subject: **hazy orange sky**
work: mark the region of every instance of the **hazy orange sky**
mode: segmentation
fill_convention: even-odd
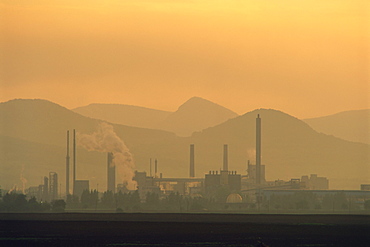
[[[9,0],[0,2],[0,102],[16,98],[44,98],[69,108],[95,103],[120,103],[174,111],[182,103],[192,96],[200,96],[222,105],[241,114],[257,108],[271,108],[280,110],[300,118],[320,116],[346,110],[370,108],[370,65],[369,61],[370,45],[370,5],[368,0],[280,0],[276,1],[258,0],[118,0],[107,1],[77,0],[71,1]]]

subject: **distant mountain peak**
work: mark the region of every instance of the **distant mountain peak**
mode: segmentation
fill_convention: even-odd
[[[304,121],[317,131],[320,132],[354,142],[359,142],[363,143],[370,144],[370,131],[369,127],[370,117],[370,109],[362,109],[356,110],[345,111],[330,115],[326,116],[307,119],[304,119]]]
[[[59,109],[63,109],[65,111],[69,111],[67,108],[51,101],[44,99],[27,99],[17,98],[5,102],[1,102],[0,105],[5,106],[13,107],[14,108],[22,107],[26,107],[30,109],[34,109],[36,106],[40,111],[43,110],[47,110],[52,111],[57,108]]]
[[[198,96],[195,96],[190,98],[183,104],[191,102],[207,102],[214,103],[212,102],[211,101]]]
[[[200,97],[194,96],[186,101],[186,102],[179,106],[177,112],[187,110],[196,111],[211,110],[216,108],[219,110],[221,110],[227,112],[231,115],[237,116],[238,114],[229,109],[226,108],[218,104],[206,99]]]
[[[173,113],[168,116],[160,125],[160,129],[174,132],[181,136],[190,136],[193,132],[202,130],[209,127],[219,124],[237,116],[238,114],[222,106],[200,97],[192,97],[184,103]]]
[[[14,104],[19,102],[22,103],[24,102],[39,103],[37,102],[42,103],[40,102],[47,103],[57,105],[56,103],[43,99],[36,99],[38,98],[32,99],[26,99],[20,98],[17,98],[3,102],[0,103],[3,104]]]
[[[199,104],[214,104],[214,103],[210,101],[200,97],[193,97],[191,98],[186,101],[181,105],[180,104],[179,109],[184,106]]]

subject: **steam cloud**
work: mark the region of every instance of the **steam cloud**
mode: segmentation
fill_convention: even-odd
[[[8,192],[8,193],[17,192],[17,186],[15,183],[14,185]]]
[[[248,147],[247,152],[248,159],[254,162],[256,161],[256,149],[254,148],[249,148]]]
[[[78,133],[77,138],[77,144],[85,148],[86,150],[91,151],[104,152],[106,153],[111,152],[113,155],[113,159],[111,165],[116,167],[117,172],[120,179],[125,184],[131,188],[136,184],[132,179],[134,176],[134,170],[135,166],[134,164],[132,155],[129,150],[125,144],[117,135],[114,131],[113,126],[106,123],[100,123],[98,130],[90,135],[86,134],[82,134]]]

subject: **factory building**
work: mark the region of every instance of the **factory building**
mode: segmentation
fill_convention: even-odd
[[[328,190],[329,188],[329,182],[327,178],[325,177],[318,177],[317,174],[311,174],[310,177],[306,176],[302,176],[301,178],[301,182],[302,182],[306,185],[304,186],[306,189],[315,190]]]
[[[43,195],[44,191],[43,193],[44,189],[44,185],[39,185],[38,188],[38,193],[37,200],[39,201],[43,201],[42,198],[43,200]]]
[[[42,200],[41,199],[41,196],[39,192],[40,191],[40,187],[38,186],[32,186],[28,188],[25,192],[27,196],[28,199],[30,199],[34,197],[38,201]]]
[[[178,193],[182,195],[189,195],[203,193],[204,178],[195,178],[195,165],[194,144],[190,144],[189,178],[163,178],[162,173],[158,173],[158,161],[156,158],[155,161],[154,176],[147,176],[146,172],[141,172],[135,171],[135,175],[133,180],[136,181],[140,196],[143,200],[148,192],[153,193],[163,194]],[[150,160],[150,172],[151,170],[151,158]]]
[[[228,145],[224,143],[223,150],[223,170],[221,170],[219,174],[218,171],[210,171],[208,175],[207,173],[205,176],[205,191],[207,194],[211,193],[216,190],[220,187],[226,187],[232,191],[240,191],[241,189],[241,176],[239,173],[238,175],[236,171],[229,171],[228,162]]]
[[[257,177],[256,179],[257,172],[256,165],[251,164],[249,160],[248,162],[247,169],[248,182],[252,184],[256,184],[257,182]],[[265,165],[260,165],[260,184],[264,184],[266,183],[265,174]]]
[[[133,180],[137,181],[139,192],[141,197],[144,197],[147,192],[160,192],[163,194],[178,193],[182,195],[190,195],[200,194],[206,191],[211,191],[223,185],[233,191],[241,191],[241,175],[236,173],[236,171],[228,171],[228,146],[226,143],[223,147],[223,169],[218,174],[218,171],[212,173],[206,174],[204,178],[195,178],[194,144],[190,144],[190,157],[189,172],[190,170],[189,178],[165,178],[161,176],[156,176],[152,177],[146,175],[146,172],[135,172],[135,176]],[[157,160],[155,161],[155,174],[157,174]]]
[[[45,176],[44,176],[42,185],[29,187],[25,192],[28,198],[30,198],[35,197],[37,201],[50,202],[59,198],[58,189],[58,174],[54,172],[49,172],[49,177]]]
[[[42,192],[41,201],[48,201],[49,199],[49,181],[48,177],[45,176],[44,179],[44,183],[42,188]]]
[[[145,197],[148,192],[153,193],[163,194],[178,193],[182,195],[187,195],[198,194],[204,191],[203,190],[204,178],[165,178],[161,176],[157,178],[151,176],[147,176],[146,172],[141,172],[135,171],[135,177],[132,179],[137,182],[137,186],[141,199],[145,198]]]
[[[83,191],[88,190],[88,191],[90,190],[89,187],[89,180],[75,180],[74,185],[74,195],[80,197],[81,197],[81,196],[83,192]]]
[[[370,184],[361,184],[361,190],[364,191],[370,191]]]
[[[198,194],[201,190],[203,192],[204,178],[165,178],[161,177],[163,178],[158,178],[154,179],[154,184],[159,187],[164,194],[177,193],[184,195]]]
[[[155,185],[154,180],[154,178],[150,176],[147,176],[146,172],[141,172],[135,171],[135,177],[132,179],[137,182],[137,186],[139,193],[139,195],[141,199],[145,199],[147,193],[156,193],[160,194],[160,192],[161,192],[159,187]]]
[[[57,173],[53,172],[50,172],[49,175],[49,200],[52,201],[58,199],[58,177]]]
[[[207,193],[211,193],[217,189],[222,186],[229,188],[232,191],[240,191],[241,189],[241,175],[236,173],[236,171],[220,171],[220,173],[217,172],[219,171],[210,171],[209,174],[205,174],[205,192]]]

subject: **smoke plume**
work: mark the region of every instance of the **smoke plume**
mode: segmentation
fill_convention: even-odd
[[[13,192],[17,192],[17,186],[15,183],[14,185],[8,192],[9,194]]]
[[[135,186],[135,182],[131,179],[134,177],[134,169],[135,167],[132,155],[129,150],[125,144],[117,135],[114,131],[113,126],[106,123],[99,123],[98,130],[90,135],[77,133],[77,141],[78,145],[84,147],[86,150],[91,151],[104,152],[106,153],[111,152],[113,155],[113,159],[111,165],[116,167],[120,181],[127,185],[131,188]]]
[[[248,147],[247,152],[248,159],[252,161],[253,162],[257,161],[256,160],[256,149],[254,148],[249,148]]]

